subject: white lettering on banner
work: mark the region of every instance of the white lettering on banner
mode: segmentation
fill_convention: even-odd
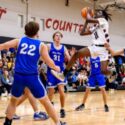
[[[76,33],[80,31],[80,29],[84,26],[81,24],[79,24],[65,21],[54,19],[49,18],[45,20],[45,28],[50,29],[51,28],[55,30],[60,30],[70,32],[75,32]]]

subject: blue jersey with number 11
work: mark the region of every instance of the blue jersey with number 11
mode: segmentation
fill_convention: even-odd
[[[38,62],[40,57],[40,53],[39,51],[41,50],[39,50],[41,42],[42,41],[34,39],[27,37],[23,37],[20,41],[19,45],[18,46],[16,58],[15,65],[15,72],[21,73],[24,74],[34,74],[38,73],[38,68],[37,70],[38,64]]]

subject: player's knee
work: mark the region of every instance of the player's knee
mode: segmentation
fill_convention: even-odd
[[[52,97],[54,95],[54,91],[50,91],[49,90],[48,95]]]
[[[16,106],[17,102],[17,98],[13,98],[13,96],[10,101],[13,106]]]

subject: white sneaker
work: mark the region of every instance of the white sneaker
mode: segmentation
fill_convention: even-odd
[[[62,71],[61,73],[54,70],[51,70],[51,73],[58,79],[63,82],[64,82],[65,78],[65,76],[64,76]]]

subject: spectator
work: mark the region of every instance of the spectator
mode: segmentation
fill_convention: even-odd
[[[3,70],[3,73],[1,77],[2,85],[3,83],[4,88],[6,88],[8,94],[10,94],[10,92],[13,80],[12,76],[10,76],[8,71],[5,67]]]

